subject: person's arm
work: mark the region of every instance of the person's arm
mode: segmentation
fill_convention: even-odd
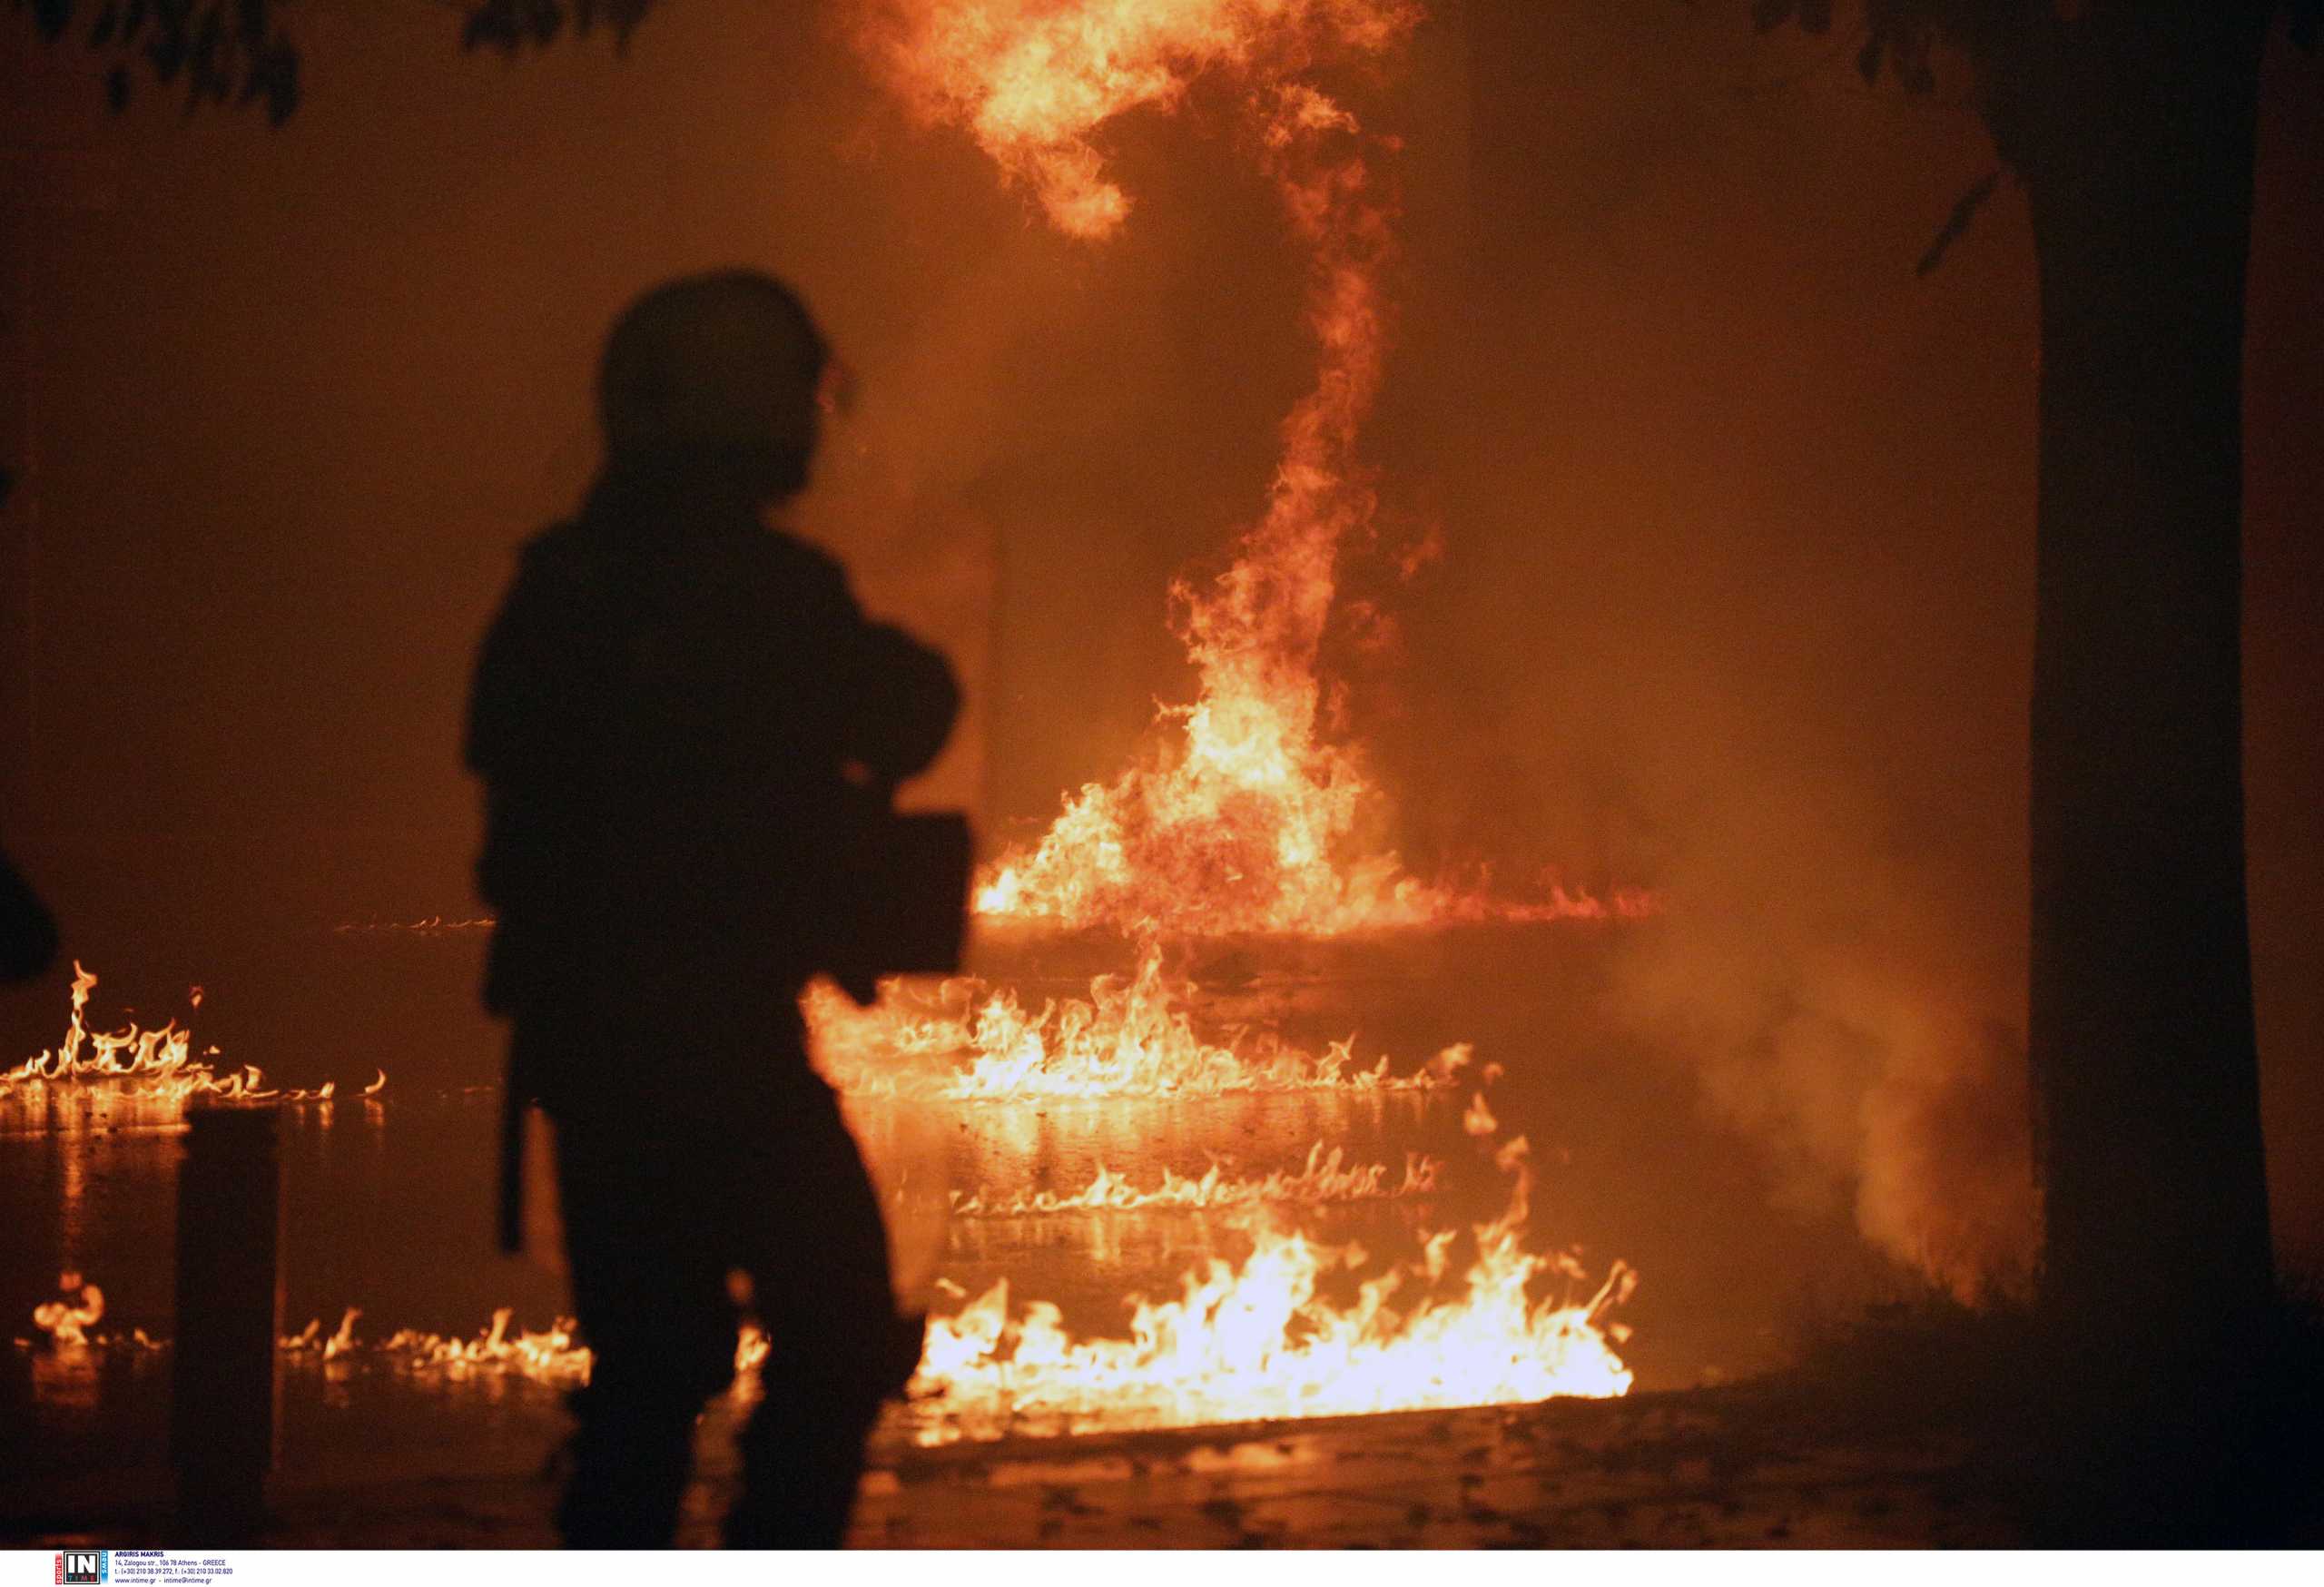
[[[839,561],[804,542],[784,535],[775,540],[782,556],[776,585],[783,616],[780,631],[789,646],[803,644],[813,661],[814,685],[851,782],[883,794],[932,764],[950,737],[961,705],[960,690],[947,658],[894,625],[872,621],[858,603]]]
[[[528,950],[517,939],[555,922],[559,884],[566,880],[571,862],[569,784],[575,774],[573,676],[583,669],[597,627],[582,619],[579,575],[545,537],[527,547],[518,572],[483,640],[472,684],[462,760],[483,783],[484,833],[474,872],[478,893],[498,919],[487,967],[486,1003],[495,1012],[509,1012],[524,974],[517,965]]]
[[[868,622],[840,576],[832,589],[844,616],[835,614],[831,679],[842,771],[856,791],[850,798],[861,824],[841,866],[851,906],[825,912],[826,924],[835,928],[821,967],[861,1007],[877,1000],[880,976],[902,968],[920,969],[909,942],[929,934],[913,924],[940,905],[924,886],[931,873],[926,863],[932,816],[899,823],[891,814],[895,785],[926,769],[942,751],[959,715],[961,695],[946,657],[892,625]],[[963,892],[950,907],[956,913],[966,900]]]
[[[955,724],[962,699],[950,662],[940,653],[891,625],[869,624],[859,641],[853,682],[854,708],[848,716],[847,759],[862,766],[876,784],[888,788],[925,770],[940,755]]]

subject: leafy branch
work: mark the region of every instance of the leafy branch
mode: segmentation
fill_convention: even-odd
[[[587,37],[602,26],[611,31],[616,52],[625,49],[633,32],[657,0],[481,0],[469,5],[462,36],[463,48],[488,47],[512,56],[527,48],[547,49],[569,31],[576,38]]]
[[[188,113],[208,105],[262,105],[270,123],[279,125],[291,117],[300,103],[300,54],[279,18],[285,6],[273,0],[5,0],[10,12],[28,15],[39,34],[53,44],[74,35],[104,63],[102,75],[108,104],[116,112],[127,109],[143,77],[164,88],[182,88]],[[585,38],[604,30],[621,51],[657,0],[452,0],[464,17],[460,38],[465,50],[490,49],[512,56],[528,49],[547,49],[564,37]]]
[[[74,30],[77,15],[86,15],[83,41],[91,51],[110,61],[103,75],[109,104],[118,112],[132,99],[134,77],[142,72],[164,87],[182,86],[189,113],[207,104],[263,105],[270,123],[280,125],[296,111],[300,97],[300,54],[277,22],[272,0],[101,0],[86,6],[73,0],[8,0],[11,11],[30,13],[37,32],[52,44]]]

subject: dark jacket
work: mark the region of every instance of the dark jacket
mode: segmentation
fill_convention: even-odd
[[[472,695],[466,761],[486,782],[487,829],[478,881],[497,915],[486,1001],[519,1020],[558,1009],[653,1020],[675,1009],[779,1004],[830,961],[829,920],[865,823],[884,812],[892,784],[927,766],[949,735],[960,702],[950,670],[940,655],[862,616],[835,560],[794,537],[766,528],[747,501],[683,485],[614,481],[598,486],[579,518],[535,538],[484,644]]]

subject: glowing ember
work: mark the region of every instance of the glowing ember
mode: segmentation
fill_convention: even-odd
[[[191,1051],[191,1030],[172,1021],[156,1030],[132,1025],[113,1033],[90,1031],[85,1023],[85,1005],[99,978],[75,961],[69,1029],[60,1045],[0,1074],[0,1099],[44,1086],[123,1081],[141,1099],[180,1103],[198,1097],[227,1101],[326,1102],[335,1095],[334,1081],[314,1089],[269,1088],[259,1066],[222,1070],[207,1060],[219,1055],[214,1047],[197,1059]],[[359,1094],[375,1099],[386,1088],[385,1071],[378,1071],[376,1079]],[[193,989],[192,1005],[200,1006],[201,990]]]
[[[1238,1266],[1216,1258],[1186,1276],[1175,1300],[1135,1300],[1128,1338],[1075,1339],[1054,1305],[1037,1301],[1013,1313],[1004,1280],[950,1316],[932,1318],[912,1394],[921,1399],[921,1441],[1303,1417],[1535,1401],[1559,1395],[1605,1397],[1627,1394],[1633,1375],[1614,1350],[1627,1332],[1605,1315],[1634,1287],[1634,1275],[1620,1263],[1586,1299],[1569,1293],[1533,1298],[1537,1280],[1586,1281],[1585,1271],[1571,1255],[1538,1257],[1522,1248],[1529,1187],[1517,1141],[1502,1155],[1518,1177],[1506,1211],[1473,1231],[1477,1255],[1447,1295],[1453,1231],[1430,1236],[1418,1260],[1356,1278],[1354,1298],[1336,1302],[1324,1293],[1333,1274],[1360,1275],[1369,1261],[1359,1247],[1323,1246],[1298,1233],[1262,1227],[1251,1255]]]
[[[67,1297],[36,1305],[33,1314],[34,1323],[58,1346],[84,1346],[90,1342],[86,1331],[103,1317],[104,1306],[103,1292],[96,1285],[84,1283],[79,1273],[68,1271],[59,1275],[58,1288]]]
[[[1414,1074],[1393,1075],[1385,1056],[1366,1067],[1354,1059],[1351,1038],[1315,1054],[1286,1044],[1271,1032],[1250,1033],[1225,1044],[1202,1038],[1188,1013],[1196,989],[1165,973],[1159,951],[1148,950],[1134,977],[1098,977],[1088,1000],[1052,1000],[1029,1015],[1013,992],[964,981],[944,983],[931,1009],[893,981],[872,1009],[859,1009],[834,989],[817,984],[803,1000],[819,1065],[832,1083],[850,1092],[980,1099],[1016,1098],[1177,1097],[1318,1089],[1423,1090],[1448,1085],[1471,1057],[1466,1045],[1448,1048]],[[897,1066],[897,1058],[949,1060],[952,1066],[934,1070]]]
[[[1345,1165],[1342,1148],[1313,1145],[1303,1168],[1292,1172],[1278,1170],[1258,1178],[1233,1175],[1215,1161],[1201,1177],[1185,1178],[1165,1168],[1159,1186],[1145,1188],[1100,1167],[1089,1184],[1081,1190],[1063,1196],[1046,1190],[1003,1198],[954,1191],[950,1209],[958,1217],[1016,1217],[1072,1212],[1164,1208],[1237,1209],[1280,1204],[1321,1205],[1423,1196],[1436,1189],[1441,1164],[1417,1153],[1407,1154],[1402,1180],[1391,1181],[1387,1164]]]

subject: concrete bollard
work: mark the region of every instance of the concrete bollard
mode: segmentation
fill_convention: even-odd
[[[266,1476],[273,1464],[278,1439],[277,1346],[283,1303],[281,1270],[281,1114],[276,1109],[219,1105],[192,1109],[179,1182],[171,1453],[176,1476],[179,1521],[188,1542],[235,1541],[251,1535],[263,1521]]]

